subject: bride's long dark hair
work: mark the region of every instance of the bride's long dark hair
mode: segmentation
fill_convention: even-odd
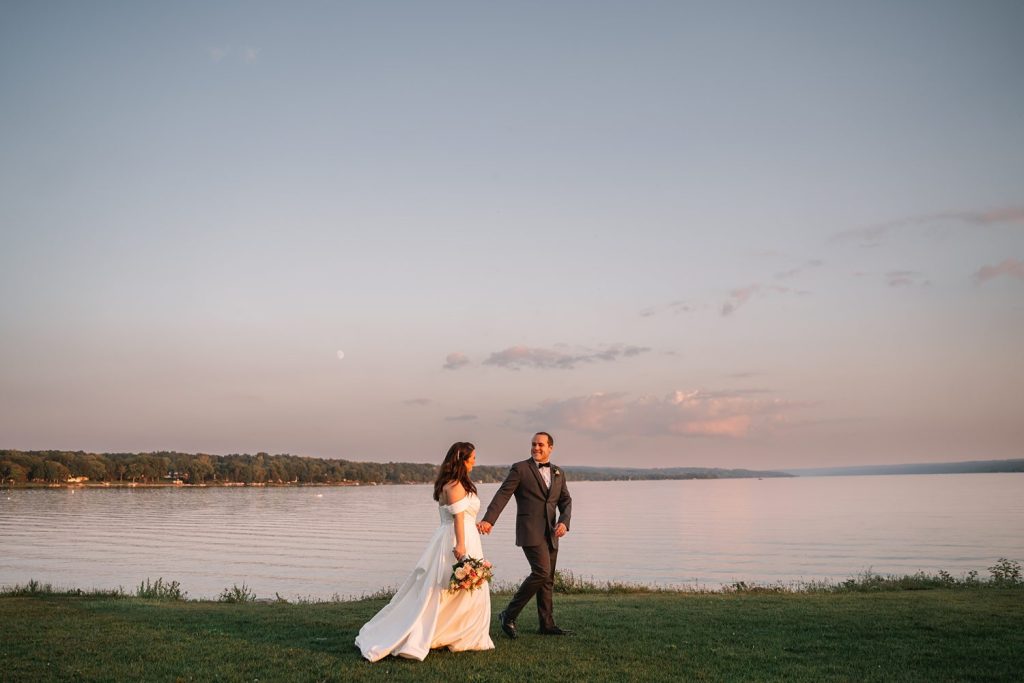
[[[475,450],[475,446],[469,442],[456,442],[450,447],[440,468],[434,487],[433,499],[439,502],[441,493],[445,485],[452,481],[458,481],[468,493],[476,494],[477,490],[469,475],[466,465],[466,461]]]

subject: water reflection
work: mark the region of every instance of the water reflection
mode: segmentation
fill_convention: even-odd
[[[869,568],[884,573],[946,570],[956,573],[989,567],[999,555],[1024,560],[1024,476],[1011,474],[987,474],[656,482],[573,482],[573,530],[561,546],[559,567],[596,579],[673,585],[692,584],[714,586],[738,580],[768,582],[847,577]],[[132,589],[147,577],[179,581],[191,597],[213,597],[226,587],[244,582],[262,597],[320,597],[361,595],[402,581],[438,521],[429,485],[343,488],[148,489],[4,491],[0,498],[0,585],[34,580],[84,587]],[[496,564],[498,581],[518,582],[529,567],[514,544],[514,502],[484,543],[488,557]],[[481,484],[479,493],[486,504],[497,487]]]

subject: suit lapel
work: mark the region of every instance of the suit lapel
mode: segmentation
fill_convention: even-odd
[[[551,484],[547,491],[547,498],[550,499],[558,481],[561,475],[555,473],[558,473],[558,471],[553,464],[550,471]]]
[[[533,472],[542,493],[546,496],[550,493],[550,489],[545,484],[539,468],[535,460],[532,457],[529,462],[529,466]]]

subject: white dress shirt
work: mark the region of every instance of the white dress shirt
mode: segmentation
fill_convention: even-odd
[[[546,485],[549,489],[551,486],[551,476],[552,467],[539,467],[540,474]]]

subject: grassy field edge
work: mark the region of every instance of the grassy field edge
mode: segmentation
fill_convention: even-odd
[[[359,627],[387,602],[385,596],[349,602],[294,603],[222,602],[64,594],[0,595],[0,680],[78,680],[365,681],[376,680],[429,681],[595,680],[998,681],[1018,680],[1024,665],[1024,591],[1018,586],[985,585],[973,587],[841,592],[583,592],[556,596],[556,616],[562,625],[577,631],[568,639],[535,635],[536,617],[529,609],[520,618],[521,639],[510,642],[493,626],[494,651],[465,653],[433,652],[423,663],[390,658],[374,664],[366,663],[352,644]],[[504,606],[505,596],[493,595],[492,613]]]

